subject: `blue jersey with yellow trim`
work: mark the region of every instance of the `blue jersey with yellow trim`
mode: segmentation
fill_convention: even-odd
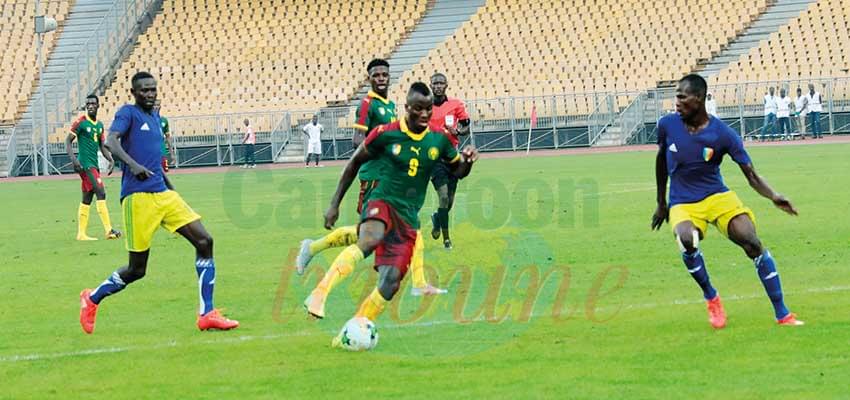
[[[121,145],[131,158],[152,172],[154,175],[144,180],[139,180],[131,173],[130,169],[126,164],[122,164],[122,182],[121,199],[133,193],[142,192],[153,193],[162,192],[167,190],[164,179],[161,163],[163,140],[163,134],[161,128],[159,115],[146,112],[136,105],[124,105],[117,112],[110,127],[110,132],[117,132],[121,134]]]
[[[670,179],[669,202],[670,206],[682,203],[694,203],[702,200],[711,195],[728,191],[723,181],[720,171],[720,166],[724,155],[729,154],[734,161],[741,165],[751,164],[751,160],[744,148],[742,141],[738,134],[722,121],[714,116],[709,116],[709,124],[699,132],[690,134],[679,114],[669,114],[658,121],[658,145],[666,151],[667,168]]]

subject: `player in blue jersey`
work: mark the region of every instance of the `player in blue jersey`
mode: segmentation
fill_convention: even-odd
[[[81,307],[80,322],[85,333],[93,333],[98,304],[106,297],[122,290],[129,284],[145,276],[153,236],[158,226],[184,236],[196,249],[196,270],[198,274],[200,307],[197,325],[200,330],[219,329],[226,330],[238,327],[238,322],[224,317],[213,305],[213,290],[215,279],[215,264],[213,258],[213,240],[200,221],[201,217],[190,208],[173,188],[162,169],[161,158],[164,136],[161,128],[160,117],[154,109],[157,95],[157,83],[153,76],[146,72],[138,72],[131,79],[131,92],[135,99],[135,105],[125,105],[118,110],[110,128],[106,146],[113,155],[122,161],[122,179],[121,202],[126,232],[126,247],[129,253],[129,263],[115,271],[95,290],[85,289],[80,294]]]
[[[724,185],[720,170],[722,159],[727,154],[737,163],[752,188],[762,196],[771,200],[775,206],[792,215],[797,215],[797,211],[788,199],[773,190],[755,170],[739,136],[721,120],[708,114],[705,108],[707,82],[698,75],[688,75],[681,79],[676,94],[676,113],[661,118],[658,123],[658,151],[656,160],[657,208],[652,219],[652,229],[658,230],[666,219],[670,222],[688,271],[701,288],[707,302],[710,324],[718,330],[726,325],[726,316],[719,296],[711,283],[698,242],[705,237],[708,223],[715,225],[722,234],[741,247],[754,264],[758,275],[774,308],[775,318],[780,325],[804,325],[785,307],[780,280],[773,258],[768,250],[764,249],[756,233],[753,211],[744,206],[736,194]],[[668,175],[670,179],[669,206],[666,197]]]

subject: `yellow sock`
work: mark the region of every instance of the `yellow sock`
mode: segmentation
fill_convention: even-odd
[[[411,259],[410,266],[413,287],[418,288],[424,288],[427,284],[424,269],[424,243],[422,239],[421,232],[417,230],[417,235],[413,254]]]
[[[355,315],[357,317],[364,317],[374,322],[383,311],[389,300],[384,299],[377,288],[363,301]]]
[[[88,205],[81,203],[78,209],[78,232],[77,236],[80,237],[86,236],[86,233],[89,216],[90,205]]]
[[[337,228],[327,235],[311,243],[309,249],[311,255],[315,255],[329,248],[349,246],[357,243],[357,225],[349,226]]]
[[[96,209],[99,215],[104,228],[107,235],[111,230],[112,232],[112,227],[110,219],[107,205],[106,200],[96,200]]]
[[[326,295],[341,281],[353,271],[355,265],[360,261],[364,259],[364,255],[357,245],[350,245],[339,254],[328,271],[315,289],[322,292]]]

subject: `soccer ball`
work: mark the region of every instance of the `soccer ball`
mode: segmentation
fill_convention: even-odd
[[[377,345],[379,336],[375,324],[371,321],[364,317],[354,317],[345,324],[340,333],[340,345],[347,350],[352,351],[367,351],[372,349]]]

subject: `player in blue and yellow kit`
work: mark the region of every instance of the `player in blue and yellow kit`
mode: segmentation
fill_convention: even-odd
[[[164,139],[159,116],[154,110],[157,93],[157,82],[148,72],[138,72],[132,78],[132,93],[137,104],[120,107],[110,128],[106,146],[111,153],[123,162],[121,202],[126,232],[126,247],[129,252],[129,263],[115,271],[96,290],[84,289],[80,295],[81,305],[80,322],[84,332],[93,333],[98,304],[106,297],[122,290],[129,284],[145,276],[153,235],[159,226],[184,236],[196,249],[196,270],[198,274],[200,307],[197,325],[200,330],[217,329],[227,330],[238,327],[238,322],[224,317],[213,305],[213,290],[215,279],[215,264],[213,258],[213,240],[200,221],[201,217],[190,208],[173,188],[162,169],[161,154]]]
[[[722,234],[741,247],[754,264],[758,275],[774,308],[776,321],[781,325],[803,325],[784,305],[780,280],[774,261],[769,251],[763,248],[754,225],[754,215],[735,194],[724,185],[720,170],[722,159],[727,153],[738,164],[751,187],[762,196],[771,200],[775,206],[792,215],[798,214],[790,201],[772,189],[755,170],[739,136],[722,121],[706,112],[705,101],[707,90],[706,81],[698,75],[688,75],[681,79],[676,94],[676,113],[661,118],[658,123],[658,141],[659,149],[656,160],[657,208],[652,219],[652,229],[659,229],[666,219],[670,222],[688,271],[702,289],[706,300],[711,325],[718,330],[726,325],[726,317],[719,295],[711,284],[698,242],[705,237],[708,223],[715,225]],[[669,207],[666,198],[667,179],[669,175],[670,179]]]

